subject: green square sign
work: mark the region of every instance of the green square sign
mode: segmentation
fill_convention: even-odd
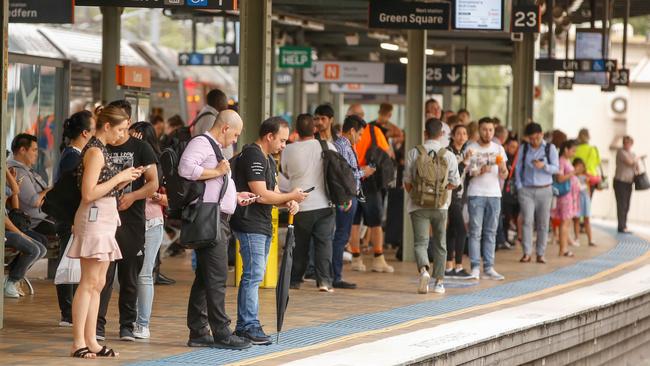
[[[311,59],[312,50],[310,47],[292,46],[284,46],[280,48],[279,61],[279,68],[310,68],[312,65],[312,57]]]

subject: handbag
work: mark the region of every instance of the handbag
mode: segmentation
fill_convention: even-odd
[[[64,284],[76,284],[80,282],[81,273],[80,262],[79,258],[69,258],[67,255],[70,247],[71,247],[74,235],[71,235],[63,254],[62,258],[56,270],[54,281],[55,285]]]
[[[598,166],[600,174],[600,179],[597,184],[596,187],[597,190],[606,190],[609,188],[609,184],[608,177],[604,174],[604,170],[603,169],[602,164],[599,163],[599,166]],[[600,158],[598,150],[596,148],[596,153],[598,154],[599,160],[600,162]]]
[[[645,190],[650,189],[650,180],[647,175],[647,172],[645,168],[645,160],[643,160],[643,164],[644,168],[643,172],[637,172],[637,174],[635,174],[634,181],[635,190],[641,191]]]
[[[31,218],[26,213],[19,209],[13,208],[8,213],[8,217],[13,224],[22,232],[25,232],[31,229]]]

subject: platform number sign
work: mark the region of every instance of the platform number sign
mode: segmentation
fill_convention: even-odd
[[[628,86],[629,84],[629,69],[622,69],[611,72],[610,73],[610,83],[611,85],[622,86]]]
[[[572,90],[574,81],[575,80],[571,77],[559,77],[558,80],[558,90]]]
[[[541,15],[539,6],[529,6],[523,5],[521,6],[513,6],[511,22],[511,32],[516,33],[540,33]]]

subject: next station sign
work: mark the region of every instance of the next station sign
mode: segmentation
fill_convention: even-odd
[[[450,26],[450,3],[396,0],[373,0],[369,2],[369,28],[417,29],[442,30],[449,30]]]
[[[40,23],[63,24],[74,23],[74,8],[72,0],[9,0],[9,23]]]
[[[126,7],[149,8],[173,8],[200,9],[237,10],[238,8],[238,0],[109,0],[75,0],[75,5],[84,6],[103,6]],[[48,2],[45,0],[38,0],[44,2]]]

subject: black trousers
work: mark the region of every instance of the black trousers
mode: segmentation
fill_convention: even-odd
[[[295,240],[294,259],[291,274],[291,283],[300,283],[305,273],[309,260],[309,252],[310,242],[313,242],[314,250],[314,261],[318,286],[332,286],[331,260],[332,258],[332,244],[336,218],[334,209],[330,208],[325,208],[304,212],[298,213],[295,218]]]
[[[75,284],[58,284],[56,288],[58,302],[61,314],[61,320],[72,322],[72,300],[77,287]],[[59,224],[57,229],[59,240],[59,252],[57,262],[57,267],[62,258],[72,233],[71,231],[72,227],[68,224]]]
[[[191,290],[188,304],[187,325],[190,330],[190,338],[197,338],[210,334],[210,329],[216,342],[228,337],[231,333],[229,326],[231,321],[226,312],[225,307],[226,285],[228,273],[228,264],[227,241],[217,241],[213,247],[196,250],[196,256],[197,264],[194,281]],[[221,224],[227,224],[222,219]]]
[[[615,192],[615,195],[617,206],[618,230],[621,231],[625,230],[627,225],[627,218],[630,206],[630,201],[633,188],[633,183],[628,183],[624,182],[614,179],[613,187]]]
[[[462,213],[463,209],[463,203],[459,200],[453,200],[448,210],[448,226],[446,234],[447,252],[447,261],[455,260],[455,264],[461,264],[463,257],[467,235],[466,229]]]
[[[124,223],[118,228],[116,234],[116,239],[122,253],[123,258],[110,264],[107,272],[106,283],[104,288],[101,293],[100,304],[97,323],[97,334],[101,335],[105,335],[106,316],[112,293],[116,270],[120,286],[119,293],[119,317],[120,329],[126,328],[133,331],[133,324],[137,318],[137,279],[142,268],[144,260],[144,239],[145,227],[144,223]]]

